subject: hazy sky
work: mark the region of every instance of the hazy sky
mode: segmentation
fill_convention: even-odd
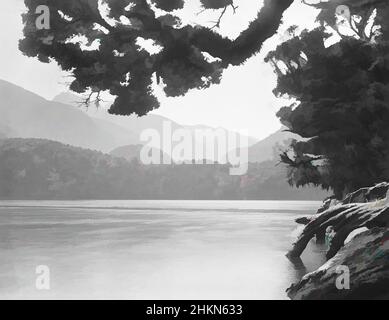
[[[266,43],[261,53],[255,57],[251,58],[244,66],[232,67],[225,71],[222,83],[203,91],[194,90],[182,98],[165,98],[158,89],[156,94],[160,97],[161,108],[153,113],[164,115],[182,124],[202,124],[236,130],[248,130],[249,134],[258,138],[262,138],[279,129],[280,124],[275,114],[281,106],[288,102],[274,98],[271,90],[275,87],[276,79],[270,66],[263,62],[263,58],[283,37],[284,31],[289,25],[297,24],[302,27],[312,27],[315,19],[315,11],[297,1],[294,5],[287,11],[281,31]],[[68,80],[65,73],[61,71],[55,63],[47,64],[41,63],[35,59],[24,57],[18,50],[18,42],[22,34],[22,24],[20,15],[24,10],[23,0],[2,1],[0,12],[0,28],[1,32],[0,53],[0,78],[14,83],[49,99],[62,92],[67,90],[65,84]],[[236,37],[240,32],[256,14],[262,4],[262,0],[234,0],[239,7],[235,16],[230,12],[222,19],[221,32],[230,37]],[[198,0],[189,0],[190,4],[182,14],[183,19],[188,22],[212,25],[212,21],[217,20],[218,12],[196,15],[199,11]]]

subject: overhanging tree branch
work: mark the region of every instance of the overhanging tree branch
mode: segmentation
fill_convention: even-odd
[[[214,30],[202,26],[180,25],[180,19],[174,15],[175,10],[183,8],[184,0],[103,0],[109,9],[108,16],[113,22],[104,18],[97,0],[24,0],[28,11],[23,17],[25,23],[24,36],[20,43],[20,50],[28,56],[37,57],[41,62],[57,61],[61,68],[71,72],[75,79],[69,88],[80,93],[85,93],[92,89],[96,91],[108,91],[117,98],[109,111],[115,114],[128,115],[134,113],[142,115],[160,106],[151,89],[153,75],[164,82],[166,96],[182,96],[192,89],[204,89],[221,81],[223,70],[230,65],[239,65],[260,51],[264,42],[276,33],[282,21],[283,12],[292,4],[294,0],[266,0],[254,21],[234,40],[222,36]],[[36,8],[40,5],[47,5],[50,9],[50,30],[41,30],[36,28]],[[200,0],[205,9],[223,9],[235,4],[230,0]],[[139,39],[154,41],[162,49],[157,53],[151,53],[138,43]],[[94,43],[99,45],[97,49],[87,49],[80,43],[69,42],[70,39],[86,37],[89,46]],[[207,53],[219,60],[210,62],[202,53]],[[165,15],[156,14],[155,7],[165,11]],[[62,16],[70,17],[72,24]]]

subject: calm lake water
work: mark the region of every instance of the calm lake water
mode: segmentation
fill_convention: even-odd
[[[323,263],[323,250],[312,244],[303,256],[303,264],[294,265],[284,256],[298,233],[294,218],[315,212],[320,202],[282,201],[0,201],[0,298],[77,299],[259,299],[287,299],[285,290],[307,272],[314,270]],[[48,266],[50,271],[50,290],[37,290],[36,285],[36,268],[40,265]]]

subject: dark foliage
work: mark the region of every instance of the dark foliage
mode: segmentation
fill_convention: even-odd
[[[114,22],[105,19],[97,0],[24,0],[28,11],[23,16],[24,24],[24,38],[20,42],[20,50],[26,55],[38,58],[41,62],[57,61],[62,70],[71,71],[75,79],[69,87],[74,91],[80,93],[90,92],[98,98],[101,91],[108,91],[117,98],[110,109],[111,114],[127,115],[134,114],[143,115],[160,106],[151,89],[152,80],[154,76],[165,84],[165,93],[169,96],[185,95],[191,88],[203,89],[220,82],[223,70],[230,65],[238,65],[259,51],[264,41],[276,32],[281,22],[283,12],[292,4],[293,0],[267,0],[255,20],[234,41],[224,37],[211,28],[199,26],[182,25],[175,11],[184,7],[185,0],[102,0],[108,7],[108,15]],[[46,5],[51,9],[50,30],[37,30],[36,25],[36,8],[40,5]],[[224,10],[231,5],[235,10],[232,0],[201,0],[204,9]],[[162,48],[158,54],[151,54],[136,43],[138,39],[150,40]],[[98,49],[88,51],[78,43],[69,42],[73,37],[85,37],[89,46],[97,41],[99,45]],[[207,53],[218,60],[212,62],[206,59],[203,53]],[[157,9],[165,12],[161,15],[156,13]]]
[[[136,160],[128,161],[123,158],[113,157],[99,152],[78,148],[52,141],[35,139],[9,139],[0,141],[0,199],[166,199],[208,200],[217,199],[223,200],[250,199],[285,200],[292,199],[317,200],[326,195],[313,189],[303,190],[297,190],[289,186],[285,181],[286,170],[271,161],[260,164],[251,164],[247,175],[241,177],[229,175],[229,165],[152,165],[146,166],[141,164]]]
[[[267,61],[272,63],[278,75],[278,83],[274,93],[279,96],[285,95],[294,98],[297,102],[280,110],[278,115],[282,122],[290,131],[299,135],[307,140],[292,143],[291,148],[292,152],[286,152],[281,155],[282,162],[289,164],[289,183],[299,186],[310,184],[333,190],[337,199],[352,191],[389,179],[389,51],[389,2],[385,0],[344,1],[334,0],[319,5],[321,9],[318,19],[324,25],[312,31],[305,31],[282,44],[267,56]],[[351,32],[347,35],[342,34],[339,25],[335,24],[335,12],[341,4],[349,5],[351,19],[349,23]],[[330,46],[326,46],[329,28],[332,27],[341,37],[340,41]],[[369,28],[369,20],[374,22]]]

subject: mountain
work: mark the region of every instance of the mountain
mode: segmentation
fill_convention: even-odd
[[[0,80],[0,111],[2,115],[0,119],[0,138],[10,137],[35,138],[40,138],[58,141],[67,144],[107,152],[114,151],[118,148],[130,150],[130,154],[125,155],[126,158],[131,157],[131,145],[139,145],[143,143],[140,139],[141,134],[148,130],[153,130],[163,139],[166,126],[173,132],[182,128],[194,138],[196,130],[200,130],[215,129],[210,127],[201,125],[189,126],[184,126],[159,115],[150,114],[144,117],[129,116],[110,116],[104,108],[86,110],[78,107],[82,97],[69,93],[63,93],[57,96],[53,101],[49,101],[29,91],[5,81]],[[249,149],[249,162],[261,162],[274,159],[276,147],[289,139],[298,137],[281,129],[263,140],[256,143],[256,139],[248,137],[247,149],[243,146],[243,151]],[[161,140],[151,143],[151,147],[162,150]],[[195,151],[200,149],[202,145],[200,141],[194,139],[193,147]],[[198,161],[203,158],[195,152],[193,158]],[[212,161],[219,160],[207,154],[206,158]],[[227,152],[234,152],[234,146],[228,147]],[[226,136],[228,135],[228,130],[222,129]],[[187,159],[186,162],[191,162],[192,159]],[[163,152],[170,154],[169,150]]]
[[[0,139],[0,199],[64,199],[68,200],[85,199],[159,199],[206,200],[317,200],[322,199],[328,194],[318,189],[312,188],[294,189],[286,183],[285,168],[270,161],[259,164],[250,164],[247,176],[229,176],[229,165],[197,165],[193,164],[173,165],[143,165],[136,161],[128,161],[123,158],[115,157],[99,152],[66,145],[61,143],[42,139],[14,139]]]
[[[93,104],[86,108],[82,103],[83,97],[69,92],[65,92],[54,97],[53,101],[69,105],[77,108],[85,113],[92,118],[96,119],[105,120],[117,126],[135,133],[139,137],[142,131],[149,129],[154,129],[161,133],[163,130],[163,122],[169,122],[173,130],[180,128],[182,127],[175,122],[162,116],[150,114],[142,117],[139,117],[135,115],[129,116],[112,115],[107,112],[107,106],[110,102],[104,104],[97,109]]]
[[[80,110],[65,104],[57,102],[49,101],[35,94],[8,82],[0,80],[0,110],[1,114],[0,123],[0,133],[8,137],[35,138],[41,138],[59,141],[64,143],[82,147],[107,152],[121,145],[125,144],[138,143],[137,137],[131,132],[104,120],[97,120],[90,117]]]
[[[5,138],[10,137],[14,135],[13,131],[5,121],[2,121],[0,118],[0,138]]]
[[[274,159],[276,153],[277,156],[277,147],[283,147],[285,143],[292,139],[301,140],[301,137],[295,134],[286,131],[285,132],[286,128],[282,128],[278,130],[278,131],[250,147],[249,150],[249,162],[261,162]]]
[[[248,152],[248,158],[250,163],[260,163],[265,161],[274,160],[276,159],[279,152],[279,149],[284,147],[286,143],[292,139],[301,140],[302,138],[285,130],[287,129],[283,127],[281,129],[262,140],[253,145],[248,148],[242,148],[240,152]],[[233,152],[237,152],[235,149]]]
[[[139,143],[139,138],[137,134],[128,129],[127,129],[103,119],[91,118],[98,127],[100,131],[104,132],[105,134],[111,138],[111,142],[110,147],[102,151],[107,152],[113,148],[124,145],[129,144],[135,144]]]
[[[97,108],[93,105],[88,108],[80,108],[91,117],[97,119],[103,119],[111,123],[133,132],[139,139],[146,130],[154,130],[162,140],[168,131],[174,132],[180,129],[184,129],[187,133],[193,137],[193,148],[196,150],[201,149],[202,145],[202,140],[194,138],[197,131],[205,132],[205,130],[210,130],[215,133],[215,128],[203,125],[182,125],[165,117],[155,114],[151,114],[141,117],[135,115],[129,116],[110,115],[107,111],[107,109],[110,103],[108,102]],[[80,102],[84,99],[80,96],[72,93],[66,92],[55,97],[53,101],[59,102],[77,107],[80,107]],[[258,140],[252,137],[243,137],[246,139],[240,139],[243,143],[242,147],[249,147],[256,143]],[[159,149],[163,149],[160,143],[151,143],[151,147]],[[219,128],[228,138],[228,135],[233,133],[223,128]],[[232,146],[225,151],[233,150],[236,146]],[[218,160],[214,157],[207,157],[211,160]],[[166,154],[170,154],[169,150],[164,150]],[[233,132],[234,135],[238,136],[238,133]],[[129,142],[122,146],[130,145]],[[193,157],[197,160],[196,155]],[[188,159],[190,162],[192,159]]]

